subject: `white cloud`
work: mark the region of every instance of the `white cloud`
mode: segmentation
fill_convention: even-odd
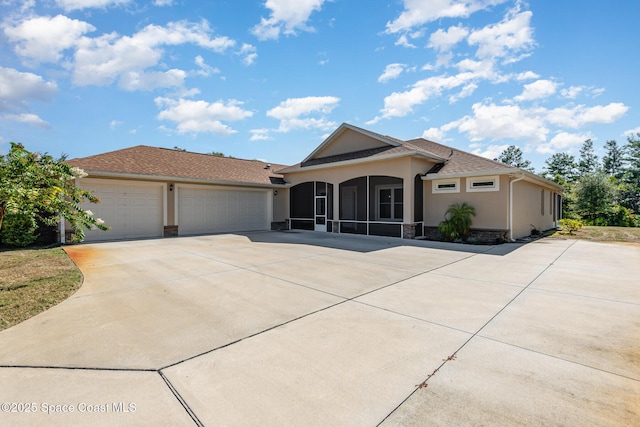
[[[430,36],[429,42],[428,46],[442,52],[451,50],[451,48],[461,41],[465,39],[469,33],[469,29],[459,26],[451,27],[446,31],[439,29]]]
[[[254,64],[258,56],[255,48],[252,44],[243,43],[241,49],[237,53],[238,55],[243,56],[243,63],[248,66]]]
[[[509,144],[497,145],[491,145],[484,147],[480,144],[470,144],[470,148],[472,148],[472,153],[489,159],[497,159],[503,151],[505,151],[509,146]]]
[[[56,62],[61,59],[63,51],[76,46],[81,37],[88,32],[95,31],[95,27],[88,23],[61,15],[53,17],[42,16],[25,20],[13,27],[5,27],[4,32],[10,42],[16,43],[14,50],[19,56],[38,63],[47,62]]]
[[[172,6],[173,4],[173,0],[154,0],[154,5],[159,7],[168,6]]]
[[[211,37],[208,22],[192,23],[182,21],[170,23],[165,27],[150,24],[132,36],[120,36],[115,33],[108,34],[95,38],[83,37],[79,42],[75,58],[74,83],[81,85],[106,85],[118,80],[121,87],[130,90],[181,85],[184,78],[183,70],[170,70],[162,72],[146,72],[148,68],[158,66],[164,54],[162,47],[191,43],[221,54],[236,43],[226,37]]]
[[[415,27],[443,18],[467,17],[475,12],[506,1],[507,0],[431,0],[427,1],[423,0],[404,0],[404,9],[398,18],[386,24],[386,32],[391,34],[408,31]]]
[[[633,129],[628,130],[623,133],[623,136],[635,136],[640,133],[640,126]]]
[[[55,0],[57,4],[61,7],[66,11],[70,11],[91,8],[105,8],[111,6],[116,6],[125,4],[130,2],[132,0]]]
[[[157,117],[160,120],[166,120],[176,123],[176,131],[180,134],[187,134],[210,133],[221,135],[228,135],[238,132],[221,121],[238,121],[252,116],[253,112],[246,110],[242,108],[243,103],[237,100],[228,100],[225,102],[221,100],[210,103],[203,100],[198,100],[174,99],[162,97],[155,98],[156,105],[162,109]]]
[[[283,132],[287,132],[294,129],[310,129],[314,128],[323,129],[329,129],[335,127],[335,122],[328,121],[325,116],[330,113],[339,104],[340,98],[329,96],[325,96],[317,97],[311,96],[302,98],[290,98],[282,102],[278,106],[267,111],[266,115],[280,120],[278,131]],[[320,115],[320,118],[308,117],[302,117],[311,115]]]
[[[541,76],[531,71],[527,71],[518,74],[515,76],[516,80],[520,81],[537,79]]]
[[[269,18],[261,18],[260,23],[253,27],[250,31],[260,40],[278,39],[281,33],[287,35],[295,34],[296,30],[313,31],[313,28],[308,26],[307,22],[313,12],[320,10],[325,0],[266,0],[264,6],[271,11]]]
[[[557,134],[549,141],[536,146],[535,151],[542,154],[553,154],[559,152],[570,152],[582,145],[585,140],[592,138],[592,137],[589,133],[583,134],[578,134],[561,131]]]
[[[443,129],[439,128],[432,127],[424,131],[421,137],[429,140],[436,141],[441,141],[445,139],[446,134]]]
[[[219,74],[220,70],[216,67],[212,67],[205,63],[204,59],[201,55],[197,55],[194,60],[194,63],[200,68],[196,72],[196,74],[205,77],[207,77],[213,74]]]
[[[42,77],[32,73],[26,72],[21,72],[12,68],[0,67],[0,111],[4,111],[16,109],[24,109],[24,102],[33,100],[48,101],[52,99],[57,90],[57,86],[55,82],[45,81]]]
[[[270,135],[271,130],[262,128],[263,129],[254,129],[249,131],[253,134],[249,140],[252,141],[256,141],[269,140],[273,139]]]
[[[416,82],[411,89],[403,92],[395,92],[384,98],[384,107],[381,111],[381,115],[366,123],[373,124],[384,118],[399,117],[405,116],[411,112],[415,106],[426,102],[429,98],[440,95],[445,90],[449,90],[469,83],[476,76],[472,73],[460,73],[453,76],[447,76],[443,75],[430,77]]]
[[[516,96],[513,100],[520,101],[527,101],[550,97],[549,96],[553,95],[556,91],[557,87],[557,83],[550,80],[537,80],[537,81],[524,85],[524,89],[521,95]]]
[[[403,71],[406,64],[392,63],[394,64],[388,64],[385,68],[383,74],[378,77],[378,82],[386,82],[393,79],[398,78]]]
[[[398,38],[394,44],[397,46],[400,46],[408,48],[414,48],[418,47],[411,43],[406,35],[403,35]]]
[[[485,139],[523,139],[539,143],[544,142],[549,131],[543,119],[536,114],[531,114],[531,111],[523,109],[516,105],[501,105],[477,103],[472,106],[473,116],[466,116],[458,121],[457,127],[459,131],[467,134],[472,141],[477,141]]]
[[[116,120],[112,120],[109,125],[112,130],[115,129],[123,124],[123,122],[121,121]]]
[[[34,114],[30,113],[23,113],[19,114],[6,114],[1,116],[3,120],[16,122],[24,124],[31,126],[47,129],[51,128],[50,124],[45,121],[38,116]]]
[[[567,89],[567,88],[561,90],[560,93],[563,97],[571,99],[575,99],[578,95],[584,91],[585,87],[583,86],[572,86]]]
[[[449,99],[450,104],[451,104],[455,103],[461,99],[471,96],[479,86],[475,83],[471,83],[466,85],[465,85],[459,93],[450,96]]]
[[[509,13],[500,23],[489,25],[479,30],[472,31],[468,37],[468,43],[473,46],[478,45],[476,53],[477,58],[506,58],[506,62],[514,62],[520,58],[513,55],[522,51],[526,51],[532,48],[534,44],[533,33],[530,23],[532,12],[528,11],[516,13]]]
[[[587,125],[597,123],[611,123],[617,120],[621,117],[628,111],[629,107],[621,103],[611,103],[607,105],[600,105],[589,107],[582,105],[567,107],[560,107],[549,110],[544,110],[545,118],[548,122],[558,126],[562,126],[572,128],[577,128]]]
[[[173,87],[177,87],[182,86],[187,75],[185,71],[178,69],[172,69],[164,72],[147,72],[129,71],[120,75],[119,86],[122,88],[129,91],[141,90],[146,91],[150,91],[158,88]]]
[[[614,103],[604,106],[586,107],[582,105],[576,106],[572,105],[551,109],[539,107],[523,108],[518,105],[497,105],[493,103],[477,103],[472,106],[473,113],[462,118],[446,124],[438,128],[432,128],[425,132],[443,139],[447,131],[455,130],[466,135],[472,142],[478,142],[486,139],[493,140],[522,140],[527,142],[527,147],[539,153],[551,153],[564,150],[570,150],[590,137],[589,133],[568,132],[563,128],[577,128],[586,126],[596,123],[612,123],[626,113],[628,107],[620,103]],[[484,148],[481,144],[473,145],[474,153],[493,158],[491,148]],[[556,133],[549,141],[548,138],[550,133]]]

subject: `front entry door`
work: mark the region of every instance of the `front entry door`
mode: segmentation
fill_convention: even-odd
[[[326,194],[322,196],[315,196],[315,221],[314,230],[326,232],[327,230],[326,222],[327,220],[327,199]]]

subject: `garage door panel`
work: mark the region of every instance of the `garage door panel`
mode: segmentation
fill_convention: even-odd
[[[103,219],[111,229],[107,231],[97,230],[87,230],[85,241],[109,240],[156,237],[163,237],[163,189],[161,185],[152,186],[146,185],[98,183],[81,184],[82,188],[92,191],[101,201],[97,204],[83,204],[83,209],[89,209],[94,213],[94,217]]]
[[[264,191],[226,190],[214,189],[179,188],[178,197],[178,208],[179,233],[183,235],[241,231],[266,230],[270,228],[268,211],[269,207],[268,201],[269,193]]]

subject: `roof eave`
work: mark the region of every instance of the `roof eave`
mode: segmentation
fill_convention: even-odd
[[[333,162],[295,168],[290,170],[284,169],[278,171],[278,173],[285,174],[295,173],[328,168],[348,166],[356,164],[359,164],[371,162],[376,162],[388,160],[405,157],[422,157],[430,160],[441,161],[446,161],[446,159],[440,157],[427,155],[423,153],[412,151],[404,152],[357,159]]]
[[[85,172],[89,175],[85,178],[115,178],[135,180],[156,181],[162,181],[178,183],[188,183],[209,184],[231,186],[255,187],[264,188],[287,188],[287,184],[258,183],[252,182],[197,178],[181,177],[158,175],[153,175],[113,172],[85,169]]]
[[[554,182],[525,170],[517,168],[504,168],[502,169],[473,171],[445,174],[427,174],[422,176],[422,180],[430,180],[443,179],[460,178],[495,175],[517,175],[521,176],[524,175],[525,179],[531,182],[534,182],[563,191],[565,188]]]

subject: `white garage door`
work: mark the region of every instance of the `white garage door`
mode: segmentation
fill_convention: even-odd
[[[109,231],[91,230],[87,231],[85,241],[162,237],[164,233],[163,222],[163,186],[158,184],[117,183],[117,184],[101,182],[95,183],[85,179],[79,184],[82,188],[93,191],[100,199],[100,204],[83,204],[83,208],[91,210],[96,218],[102,218],[111,229]]]
[[[178,222],[180,235],[262,230],[270,230],[269,199],[269,192],[260,190],[206,189],[180,186],[178,190]]]

